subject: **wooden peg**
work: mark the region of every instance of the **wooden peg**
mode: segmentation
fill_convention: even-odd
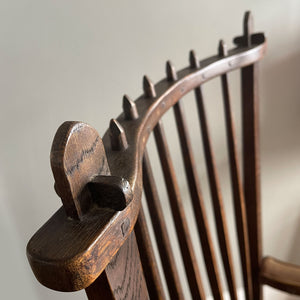
[[[246,42],[246,46],[251,46],[251,36],[253,32],[253,17],[251,12],[249,11],[247,11],[244,16],[243,27],[244,38]]]
[[[223,40],[220,40],[218,49],[218,53],[220,57],[226,57],[228,55],[228,51],[227,46]]]
[[[137,119],[139,117],[135,102],[130,99],[127,95],[124,95],[123,98],[123,109],[125,116],[126,119],[131,120]]]
[[[167,79],[170,81],[176,81],[177,79],[177,73],[174,66],[171,61],[167,61],[166,66]]]
[[[194,50],[191,50],[189,54],[189,60],[191,69],[192,68],[198,68],[200,67],[200,63],[198,59]]]
[[[149,77],[145,75],[143,78],[143,86],[144,92],[146,97],[153,98],[157,97],[156,96],[156,93],[154,84],[153,83],[149,78]]]
[[[129,182],[123,178],[118,177],[114,176],[96,176],[88,185],[92,195],[92,197],[95,202],[100,207],[106,208],[110,208],[114,210],[119,211],[123,210],[131,201],[133,197],[132,191]]]
[[[126,135],[124,130],[120,123],[117,120],[113,119],[110,122],[110,127],[109,125],[110,133],[111,144],[112,150],[114,150],[119,151],[127,149],[128,145]]]

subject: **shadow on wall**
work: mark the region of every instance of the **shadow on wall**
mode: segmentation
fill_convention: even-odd
[[[262,62],[262,72],[260,73],[261,109],[260,115],[261,143],[262,202],[264,242],[264,254],[269,254],[281,259],[287,260],[292,263],[300,264],[300,237],[299,233],[300,225],[300,189],[299,185],[300,171],[300,141],[299,137],[300,127],[300,87],[299,83],[300,73],[300,53],[295,54],[277,59],[270,55]]]
[[[298,221],[297,226],[295,226],[294,238],[292,241],[290,249],[290,252],[288,256],[289,261],[298,264],[300,263],[300,254],[299,256],[300,250],[300,214],[300,210],[298,210]],[[300,200],[298,199],[297,199],[299,204]]]
[[[300,141],[298,134],[300,127],[300,87],[299,83],[300,73],[300,52],[290,56],[286,56],[276,60],[272,55],[267,55],[263,61],[260,74],[260,86],[261,98],[260,96],[261,110],[260,114],[261,122],[261,132],[262,150],[267,150],[272,154],[283,151],[296,150],[295,146],[299,147]]]

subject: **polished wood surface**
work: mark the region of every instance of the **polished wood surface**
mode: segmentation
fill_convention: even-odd
[[[300,295],[300,266],[280,261],[279,260],[269,256],[264,258],[261,265],[260,276],[262,282],[271,286],[277,289],[293,294]]]
[[[263,33],[253,34],[251,13],[246,12],[244,20],[243,35],[234,39],[236,47],[227,51],[224,43],[220,43],[218,54],[200,61],[193,50],[190,54],[190,65],[177,72],[169,60],[166,65],[166,78],[155,84],[145,75],[143,79],[144,94],[133,102],[127,94],[123,98],[123,113],[117,118],[111,120],[108,130],[101,140],[95,128],[80,122],[66,122],[57,130],[51,152],[51,165],[55,181],[55,189],[64,204],[39,230],[28,243],[27,256],[36,277],[44,286],[61,291],[71,291],[85,289],[88,299],[168,299],[184,299],[186,294],[181,283],[181,277],[185,275],[192,299],[205,299],[208,293],[216,299],[224,299],[224,290],[228,289],[231,299],[237,299],[234,260],[231,248],[224,207],[205,107],[206,100],[202,94],[202,84],[220,75],[225,112],[225,122],[237,233],[246,299],[262,299],[261,286],[267,284],[292,293],[299,293],[298,267],[284,264],[269,258],[262,260],[262,250],[259,173],[257,62],[264,56],[266,43]],[[194,155],[192,148],[183,108],[184,96],[194,91],[198,111],[203,144],[218,240],[218,245],[214,244],[206,213],[205,202],[202,195]],[[193,211],[202,249],[196,248],[191,237],[191,230],[184,208],[183,201],[162,120],[163,114],[173,108]],[[152,131],[155,138],[168,198],[184,268],[184,274],[179,273],[168,231],[168,223],[165,219],[151,163],[145,146]],[[241,69],[243,152],[243,183],[237,154],[235,130],[230,100],[229,86],[227,72]],[[154,242],[148,232],[152,226],[164,274],[160,274],[154,251]],[[221,268],[215,259],[219,247],[227,286],[223,287],[221,283]],[[207,273],[201,274],[196,256],[202,251]],[[202,281],[206,274],[210,285],[210,292],[205,291]],[[143,207],[141,199],[144,188],[147,204]],[[144,213],[146,208],[149,212],[151,222],[147,223]],[[161,275],[165,278],[167,287],[165,291]]]

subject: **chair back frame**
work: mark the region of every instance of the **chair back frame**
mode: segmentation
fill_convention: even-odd
[[[217,226],[226,274],[231,297],[236,299],[235,286],[224,223],[221,200],[218,194],[218,185],[202,102],[201,85],[217,76],[221,77],[226,114],[227,134],[237,223],[243,276],[247,299],[262,299],[259,277],[261,258],[261,236],[258,143],[258,118],[257,63],[263,56],[266,50],[266,40],[262,33],[253,34],[251,15],[246,12],[243,35],[234,39],[236,47],[228,51],[222,41],[218,54],[200,61],[192,51],[189,66],[177,72],[171,63],[167,61],[166,78],[154,85],[146,75],[143,80],[144,94],[133,102],[125,95],[123,101],[123,113],[111,122],[102,140],[94,128],[81,122],[64,122],[55,135],[51,151],[51,165],[55,180],[55,189],[64,204],[37,232],[28,243],[27,256],[34,274],[43,285],[59,291],[73,291],[85,289],[89,299],[125,299],[133,297],[137,299],[166,299],[164,294],[154,257],[141,203],[143,184],[147,198],[155,199],[155,188],[146,189],[153,184],[147,156],[146,145],[150,133],[154,132],[161,156],[165,162],[164,173],[174,185],[168,191],[170,197],[178,198],[173,176],[172,164],[168,162],[168,151],[164,141],[164,134],[160,119],[173,106],[179,129],[183,150],[186,155],[185,167],[189,166],[188,176],[191,193],[197,198],[197,182],[193,173],[194,163],[190,150],[180,106],[180,99],[191,91],[195,91],[198,106],[212,193],[215,197],[214,208],[219,221]],[[244,189],[243,193],[237,164],[234,131],[231,114],[226,73],[241,68],[243,127],[243,167]],[[188,239],[182,239],[180,246],[186,253],[183,260],[194,299],[204,299],[205,297]],[[209,234],[199,234],[206,260],[212,292],[215,299],[223,299],[218,274],[213,270],[215,262]],[[173,271],[170,277],[170,295],[174,291],[173,299],[184,299],[178,277]],[[180,202],[174,202],[173,213],[178,215],[177,230],[186,235],[184,217],[180,212]],[[194,208],[199,220],[199,231],[206,231],[206,221],[200,202]],[[172,258],[166,256],[170,266]],[[165,233],[161,231],[162,240]],[[161,216],[157,222],[162,222]]]

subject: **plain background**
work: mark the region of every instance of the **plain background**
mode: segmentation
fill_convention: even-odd
[[[94,126],[102,136],[108,126],[109,120],[120,113],[122,94],[127,93],[134,99],[142,93],[141,84],[144,73],[148,74],[155,82],[164,77],[164,62],[170,58],[179,69],[188,65],[188,50],[195,49],[201,58],[215,54],[219,38],[224,38],[231,47],[231,38],[241,33],[243,12],[250,9],[255,17],[255,29],[265,32],[268,38],[268,52],[260,67],[260,101],[262,201],[264,254],[270,254],[287,261],[300,264],[300,141],[299,137],[300,121],[300,101],[299,97],[300,77],[300,4],[299,0],[273,1],[269,0],[229,1],[156,1],[127,0],[119,1],[64,1],[12,0],[0,2],[0,92],[1,96],[0,119],[1,146],[0,151],[0,230],[2,242],[0,248],[0,299],[83,299],[83,293],[64,294],[51,291],[41,286],[34,277],[26,258],[25,249],[27,242],[32,235],[61,205],[60,200],[54,191],[49,161],[49,153],[53,137],[58,126],[65,120],[81,120]],[[222,154],[217,164],[222,170]]]

